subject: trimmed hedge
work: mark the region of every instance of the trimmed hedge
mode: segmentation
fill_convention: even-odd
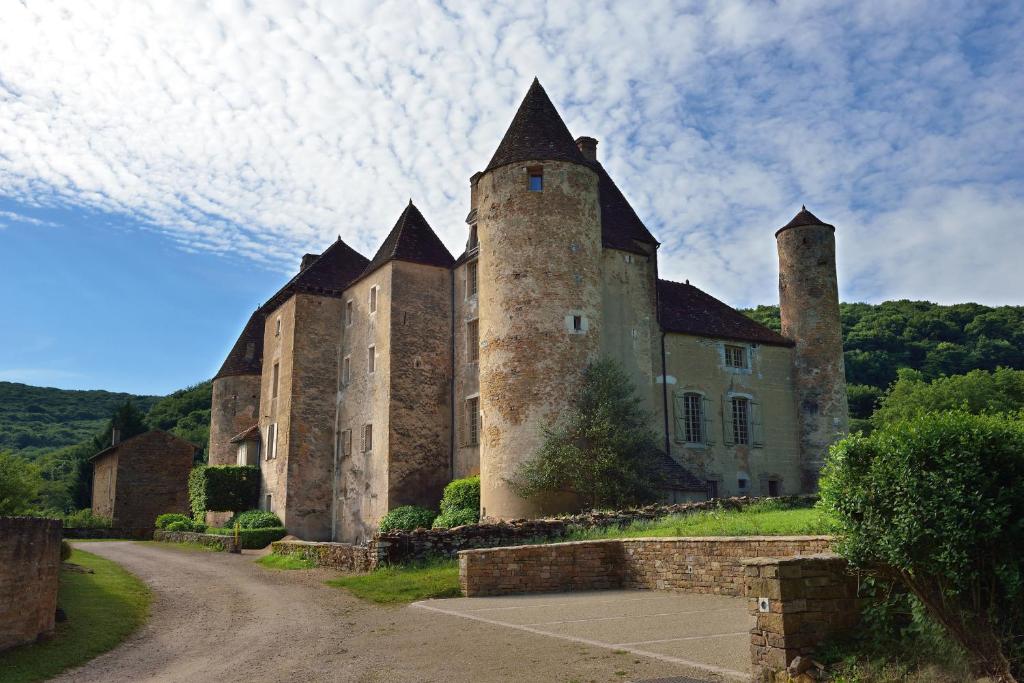
[[[471,477],[456,479],[447,484],[444,490],[440,505],[440,511],[444,513],[457,509],[463,509],[479,511],[480,507],[480,497],[481,493],[480,476],[476,475]]]
[[[279,527],[250,529],[239,529],[238,533],[238,537],[241,548],[246,549],[261,549],[273,542],[281,539],[287,534],[287,530],[283,527]],[[224,528],[208,528],[205,533],[223,536],[229,536],[233,537],[235,533],[234,529]]]
[[[280,518],[275,514],[269,511],[261,510],[248,510],[244,512],[237,513],[225,523],[224,528],[233,529],[236,523],[243,529],[253,529],[283,527],[284,525]]]
[[[190,524],[192,523],[192,519],[186,515],[178,513],[166,513],[158,516],[155,521],[155,528],[160,529],[167,529],[170,524],[176,522],[185,522]]]
[[[196,520],[201,520],[207,511],[236,512],[254,508],[258,499],[260,483],[260,472],[258,467],[226,465],[222,466],[200,466],[193,468],[188,481],[190,506]]]
[[[419,528],[431,528],[431,525],[438,513],[418,506],[409,505],[396,508],[388,512],[382,519],[379,526],[380,532],[385,532],[398,530],[409,531]]]

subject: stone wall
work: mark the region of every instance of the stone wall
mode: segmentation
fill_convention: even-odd
[[[0,613],[0,651],[44,637],[53,631],[56,612],[60,561],[61,521],[50,519],[15,517],[0,517]]]
[[[824,536],[801,537],[738,537],[617,539],[473,550],[459,552],[461,586],[466,597],[537,592],[618,588],[673,590],[738,596],[743,594],[745,583],[744,559],[763,555],[778,556],[818,554],[827,549],[832,538]]]
[[[240,548],[237,547],[233,536],[199,533],[195,532],[155,530],[153,536],[153,541],[179,543],[194,543],[210,547],[221,551],[240,552]]]
[[[858,623],[860,603],[857,596],[858,579],[848,571],[846,560],[831,554],[822,554],[814,556],[790,558],[765,557],[744,560],[745,590],[756,624],[751,631],[751,653],[755,680],[772,681],[778,673],[788,682],[789,676],[781,673],[800,655],[805,659],[822,641],[852,628]],[[793,670],[788,672],[797,678],[803,671]]]
[[[316,566],[333,568],[345,571],[365,572],[374,569],[377,565],[367,546],[356,545],[341,543],[294,541],[276,541],[271,544],[273,553],[279,555],[289,555],[312,561]]]
[[[151,525],[147,527],[89,528],[63,528],[63,536],[66,539],[115,539],[148,540],[152,539],[154,529]]]

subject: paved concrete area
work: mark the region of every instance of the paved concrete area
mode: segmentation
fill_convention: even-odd
[[[736,597],[647,591],[606,591],[434,600],[413,603],[413,607],[587,645],[625,652],[698,669],[727,678],[749,680],[749,633],[752,623],[745,599]]]

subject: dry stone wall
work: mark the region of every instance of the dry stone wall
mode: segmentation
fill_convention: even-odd
[[[0,651],[44,637],[53,631],[56,612],[60,561],[61,524],[60,520],[19,517],[0,517],[0,613]]]
[[[276,541],[271,544],[273,553],[279,555],[289,555],[314,562],[316,566],[327,567],[344,571],[354,571],[358,572],[369,571],[377,567],[377,563],[366,546],[355,545],[342,543],[297,541]]]
[[[153,534],[153,540],[163,542],[194,543],[213,548],[220,551],[237,552],[241,551],[236,545],[234,537],[230,536],[192,532],[157,530]]]

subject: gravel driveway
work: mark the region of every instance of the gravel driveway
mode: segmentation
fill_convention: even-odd
[[[415,682],[562,681],[640,681],[688,676],[707,681],[709,675],[623,651],[613,651],[411,607],[380,607],[357,599],[343,591],[322,584],[337,573],[325,570],[273,571],[254,564],[255,556],[181,550],[177,548],[127,542],[80,543],[79,548],[115,561],[144,580],[154,591],[152,614],[147,624],[118,648],[52,680],[81,682],[146,681],[204,683],[307,681],[388,681]]]

